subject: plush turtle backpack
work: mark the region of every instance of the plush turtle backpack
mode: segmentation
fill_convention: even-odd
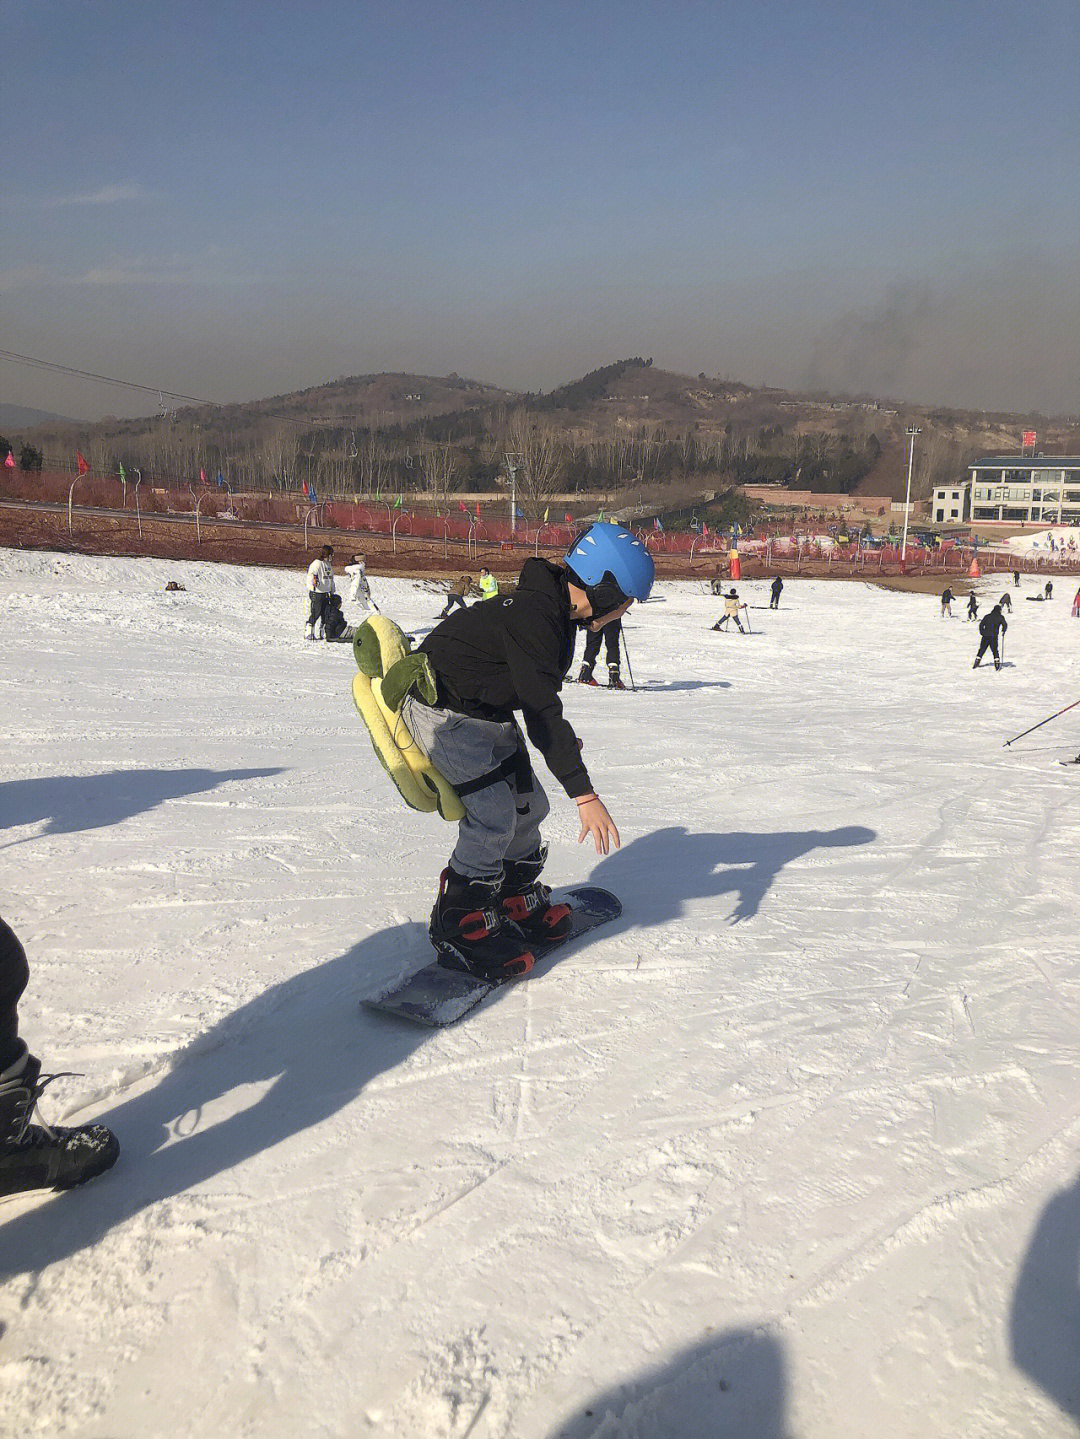
[[[436,702],[436,683],[426,654],[411,650],[410,640],[393,621],[377,613],[357,627],[352,646],[359,672],[352,679],[353,700],[368,729],[377,756],[409,806],[424,813],[437,810],[444,819],[455,821],[462,819],[465,810],[453,788],[432,763],[410,733],[400,713],[404,698],[413,687],[430,705]]]

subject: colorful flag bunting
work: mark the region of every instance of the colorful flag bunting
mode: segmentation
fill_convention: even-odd
[[[654,529],[660,533],[664,533],[664,528],[658,515],[654,519]]]

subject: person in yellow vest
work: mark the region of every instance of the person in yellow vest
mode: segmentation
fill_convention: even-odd
[[[497,581],[488,569],[481,568],[479,578],[480,596],[483,601],[494,598],[499,594]]]

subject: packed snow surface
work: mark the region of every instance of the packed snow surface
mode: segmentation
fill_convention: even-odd
[[[349,696],[350,647],[304,643],[305,575],[239,568],[0,551],[3,729],[0,781],[0,902],[32,962],[22,1032],[58,1079],[42,1101],[48,1119],[107,1121],[124,1145],[116,1170],[77,1192],[0,1203],[0,1432],[101,1438],[413,1435],[428,1439],[646,1439],[1066,1436],[1080,1417],[1080,769],[1058,764],[1080,750],[1080,709],[1006,749],[1002,741],[1080,696],[1080,629],[1066,595],[1035,605],[1041,576],[1016,589],[1003,670],[972,670],[977,626],[940,616],[938,599],[841,582],[789,582],[774,613],[763,582],[740,585],[754,634],[711,632],[720,605],[694,583],[667,583],[626,622],[636,693],[568,686],[564,702],[623,842],[606,860],[578,845],[575,809],[552,781],[550,880],[604,884],[623,897],[625,916],[443,1033],[365,1012],[359,1002],[427,960],[425,923],[453,827],[406,808],[379,766]],[[374,579],[375,599],[416,635],[426,631],[442,602],[429,585]],[[984,603],[1002,591],[1000,575],[975,586]]]

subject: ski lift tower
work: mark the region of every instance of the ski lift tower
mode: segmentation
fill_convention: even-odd
[[[908,526],[910,511],[910,499],[915,437],[921,433],[921,427],[912,425],[907,428],[906,432],[910,439],[904,523],[900,561],[902,568],[905,562]]]

